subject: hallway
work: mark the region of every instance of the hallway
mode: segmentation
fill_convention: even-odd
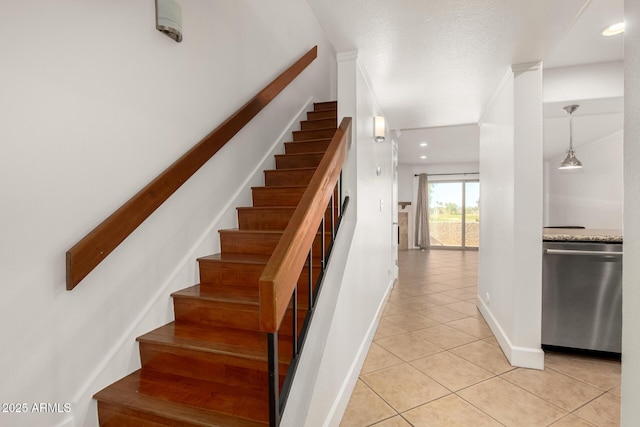
[[[476,308],[478,252],[437,250],[427,251],[399,251],[399,279],[391,293],[381,318],[379,325],[340,427],[473,426],[619,426],[620,386],[620,362],[549,353],[545,354],[545,371],[514,368],[508,363],[492,333]]]

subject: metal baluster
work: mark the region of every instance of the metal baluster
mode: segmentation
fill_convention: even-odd
[[[337,190],[338,194],[338,207],[339,217],[343,216],[342,215],[342,170],[338,178]]]
[[[271,427],[278,427],[280,423],[279,385],[278,362],[278,334],[277,333],[268,333],[268,356],[269,406],[269,419]]]
[[[309,300],[308,311],[311,311],[313,307],[314,303],[313,288],[314,288],[313,283],[312,269],[313,265],[312,260],[312,247],[311,247],[308,254],[308,296]]]
[[[324,272],[326,260],[326,252],[325,231],[325,219],[326,211],[323,215],[321,222],[320,231],[321,229],[321,262],[320,269],[321,267],[321,272]]]
[[[331,243],[333,243],[335,236],[335,218],[334,220],[335,212],[335,196],[333,192],[332,191],[331,200]]]
[[[339,213],[339,217],[342,217],[343,212],[342,199],[342,169],[338,178],[338,200],[339,206],[338,204]]]
[[[293,303],[293,317],[292,324],[293,322],[292,329],[293,329],[292,336],[293,337],[292,341],[292,345],[293,353],[292,358],[296,358],[298,354],[298,327],[297,304],[298,306],[297,299],[297,285],[294,289],[292,297]]]

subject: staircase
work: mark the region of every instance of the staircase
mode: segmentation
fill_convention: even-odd
[[[276,156],[276,170],[265,170],[265,186],[252,188],[253,207],[238,207],[238,229],[219,230],[221,253],[199,258],[200,284],[173,293],[175,321],[156,329],[138,338],[142,368],[97,393],[100,426],[263,426],[269,424],[267,334],[260,331],[259,278],[337,128],[337,107],[335,102],[314,103],[314,111],[307,113],[307,120],[301,122],[301,130],[293,132],[293,141],[285,143],[285,154]],[[293,316],[301,324],[304,319],[309,290],[308,280],[309,272],[306,265],[298,281],[298,312],[294,313],[291,302],[278,334],[278,362],[279,382],[282,387],[293,353]],[[328,231],[324,240],[319,232],[313,244],[312,283],[319,277],[323,242],[327,248],[331,239]],[[326,224],[332,216],[328,208]]]

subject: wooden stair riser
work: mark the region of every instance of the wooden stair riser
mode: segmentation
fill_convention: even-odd
[[[268,383],[268,365],[266,360],[254,360],[213,353],[207,353],[186,348],[178,348],[161,344],[141,342],[139,346],[141,361],[143,368],[159,372],[209,381],[221,382],[239,386],[245,386],[249,385],[267,391]],[[288,360],[291,356],[290,346],[279,346],[280,360]],[[288,363],[280,362],[279,367],[280,386],[282,385],[288,369]],[[267,344],[265,339],[265,349]]]
[[[286,169],[309,168],[316,168],[322,159],[324,153],[304,153],[300,154],[293,154],[275,155],[276,169]]]
[[[329,101],[325,102],[322,102],[314,103],[314,111],[316,111],[337,110],[337,101]]]
[[[183,420],[172,420],[162,416],[157,415],[155,411],[146,412],[133,409],[127,406],[106,402],[98,401],[99,427],[202,427],[205,425],[214,426],[221,426],[226,425],[222,422],[216,423],[203,424],[201,420],[194,420],[190,422]],[[268,426],[268,422],[261,422],[246,420],[241,420],[242,424],[235,419],[227,425],[233,425],[237,427],[264,427]]]
[[[214,290],[218,287],[235,287],[252,289],[257,291],[259,279],[265,267],[266,263],[260,264],[252,264],[221,261],[211,261],[204,259],[200,259],[199,264],[200,286],[203,291]],[[306,295],[305,287],[308,282],[308,269],[305,265],[298,281],[299,291],[300,295]],[[313,278],[315,284],[320,273],[320,262],[314,259],[313,268]]]
[[[282,235],[281,231],[272,231],[268,230],[262,231],[257,231],[245,230],[241,231],[233,230],[219,230],[221,253],[236,254],[248,254],[267,255],[272,254]],[[321,258],[321,237],[318,233],[312,245],[314,258]],[[330,242],[330,233],[325,233],[325,250],[328,250]]]
[[[302,197],[307,186],[285,186],[279,187],[277,186],[252,187],[252,198],[254,207],[283,206],[297,206]]]
[[[264,269],[264,264],[250,264],[227,262],[204,262],[199,260],[200,286],[228,286],[252,288],[255,289],[258,285],[258,280]]]
[[[111,417],[120,416],[122,421],[127,422],[127,416],[133,415],[140,423],[135,426],[155,425],[170,426],[240,426],[245,427],[261,425],[268,422],[268,397],[265,391],[167,374],[142,369],[131,374],[115,383],[109,388],[97,393],[95,397],[99,402],[110,406]],[[130,425],[124,423],[120,424],[110,421],[113,426]],[[147,420],[158,424],[147,424]],[[101,414],[101,426],[103,418]]]
[[[266,170],[264,171],[265,181],[265,186],[307,186],[312,178],[315,168],[305,168],[303,169],[284,169]]]
[[[327,138],[332,138],[336,131],[336,128],[331,128],[308,130],[295,131],[292,133],[293,137],[293,141],[300,141],[320,139]]]
[[[337,118],[324,118],[322,119],[317,119],[304,121],[300,122],[301,126],[300,130],[310,130],[332,128],[337,128]]]
[[[127,406],[120,405],[109,402],[98,401],[99,427],[165,427],[178,424],[173,424],[165,417],[159,416],[153,413],[133,409]],[[202,423],[192,423],[180,421],[180,426],[189,427],[202,427]]]
[[[313,111],[307,112],[307,119],[310,120],[314,120],[328,118],[332,118],[336,119],[336,124],[337,122],[337,110],[333,109],[329,110],[327,110]]]
[[[285,154],[293,154],[310,153],[325,152],[331,140],[329,139],[317,139],[319,140],[314,140],[298,142],[287,142],[284,144],[285,148]]]
[[[270,187],[252,187],[253,207],[259,207],[282,206],[297,206],[301,199],[307,187],[303,186],[284,186],[282,187],[276,186]],[[338,201],[338,189],[336,188],[334,192],[334,200]],[[337,202],[333,202],[335,206],[337,212]]]
[[[284,230],[288,224],[296,208],[295,207],[287,208],[277,208],[259,207],[257,208],[237,208],[238,216],[238,228],[241,230]],[[330,224],[331,218],[331,213],[328,207],[325,216],[325,224]],[[326,230],[330,229],[327,225]]]
[[[226,303],[201,299],[174,298],[174,313],[176,322],[187,322],[202,327],[210,327],[229,328],[250,331],[260,331],[260,314],[258,305]],[[284,316],[279,334],[283,336],[291,336],[292,332],[292,311],[290,308]],[[306,304],[303,299],[299,299],[298,316],[298,322],[301,326],[306,314],[306,308],[301,305]]]

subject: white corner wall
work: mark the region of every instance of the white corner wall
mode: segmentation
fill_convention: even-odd
[[[543,353],[540,348],[542,243],[542,69],[536,64],[507,72],[483,117],[480,130],[480,209],[483,219],[480,223],[479,280],[479,308],[512,365],[539,369],[543,368]]]
[[[624,37],[625,61],[625,73],[624,77],[625,91],[624,158],[624,252],[623,275],[623,309],[621,427],[632,427],[640,424],[640,362],[640,311],[637,304],[640,299],[640,229],[640,170],[637,166],[640,160],[640,85],[640,2],[625,1],[625,21],[627,26]]]
[[[382,114],[376,103],[365,74],[358,62],[356,53],[338,54],[338,99],[339,117],[353,116],[353,139],[344,170],[343,191],[351,197],[344,225],[346,235],[339,235],[339,256],[347,259],[335,259],[333,253],[330,268],[340,269],[338,281],[325,281],[316,315],[325,316],[328,310],[330,322],[313,325],[304,350],[301,363],[307,358],[321,359],[319,364],[310,368],[316,370],[315,378],[305,377],[306,384],[298,384],[304,392],[312,388],[312,395],[304,400],[288,401],[282,425],[294,427],[338,426],[348,402],[376,329],[379,315],[384,299],[395,279],[394,259],[389,256],[393,247],[392,202],[393,179],[392,148],[390,137],[383,143],[374,143],[373,138],[373,116]],[[380,176],[375,174],[378,166],[382,168]],[[292,389],[292,397],[298,393],[296,389]],[[328,327],[323,334],[319,329]],[[319,338],[312,333],[320,333]]]
[[[623,180],[623,133],[619,132],[580,147],[577,154],[585,167],[575,170],[559,170],[557,166],[563,161],[564,155],[545,162],[546,173],[545,177],[547,181],[544,185],[547,189],[545,200],[547,216],[545,226],[575,225],[603,229],[622,229],[623,213],[623,189],[620,185]]]
[[[71,404],[69,413],[0,414],[1,426],[95,426],[97,422],[93,393],[140,365],[135,337],[173,319],[170,291],[198,283],[196,257],[218,251],[217,229],[236,226],[235,205],[250,204],[249,186],[262,182],[261,169],[272,166],[272,156],[311,101],[335,99],[335,54],[305,0],[207,2],[203,0],[182,1],[184,40],[180,45],[155,30],[155,1],[117,2],[91,2],[72,0],[38,3],[10,0],[0,2],[0,50],[3,64],[0,68],[0,141],[0,237],[0,330],[1,402]],[[65,253],[74,243],[230,115],[294,61],[317,43],[320,56],[315,62],[95,270],[72,292],[65,291]]]

